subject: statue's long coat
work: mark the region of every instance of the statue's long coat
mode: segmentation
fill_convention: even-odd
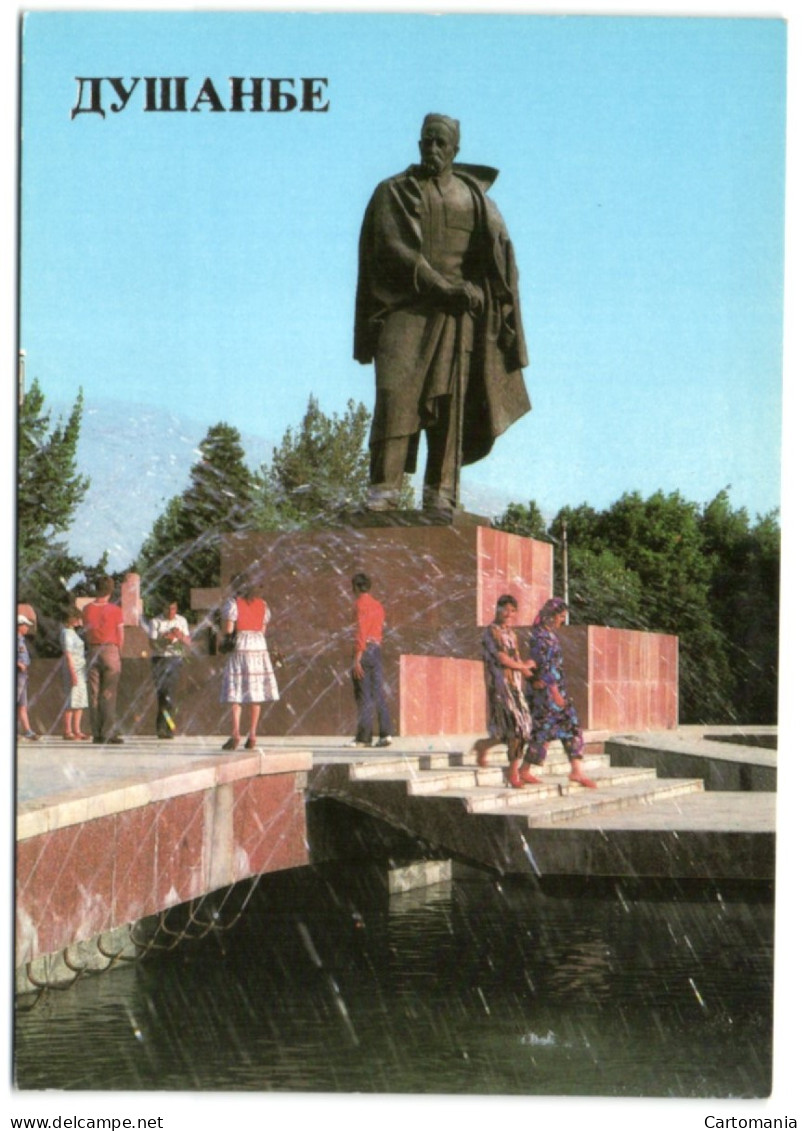
[[[496,438],[531,408],[521,370],[528,362],[520,311],[517,269],[512,245],[499,211],[486,194],[498,171],[486,167],[455,164],[452,171],[471,189],[480,230],[477,234],[479,280],[485,295],[484,312],[475,320],[468,389],[465,402],[462,454],[462,464],[471,464],[488,454]],[[366,211],[360,237],[354,344],[354,358],[361,363],[373,362],[385,317],[396,311],[425,308],[424,295],[418,289],[418,278],[425,265],[420,217],[424,209],[421,166],[410,166],[406,171],[383,182],[376,189]],[[402,359],[402,380],[409,386],[411,409],[401,421],[380,414],[377,408],[371,432],[371,443],[412,432],[412,417],[422,393],[423,377],[407,359]],[[429,310],[430,333],[441,330],[433,321],[453,317],[440,309]],[[414,472],[418,433],[411,445],[407,471]]]

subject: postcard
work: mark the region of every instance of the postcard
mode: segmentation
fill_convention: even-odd
[[[14,1102],[85,1128],[111,1091],[116,1113],[168,1128],[173,1101],[278,1103],[397,1095],[409,1124],[416,1097],[556,1099],[654,1101],[654,1118],[677,1118],[665,1101],[700,1100],[698,1126],[723,1127],[751,1112],[796,1128],[797,1110],[773,1109],[775,805],[778,751],[788,20],[776,15],[560,14],[535,12],[59,9],[20,12],[17,397],[17,937]]]

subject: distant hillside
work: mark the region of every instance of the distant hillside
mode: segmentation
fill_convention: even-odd
[[[153,524],[170,498],[182,491],[187,484],[189,472],[198,455],[197,446],[215,421],[200,421],[177,413],[163,414],[146,405],[107,401],[86,402],[77,458],[82,472],[90,477],[91,485],[68,536],[70,550],[92,564],[108,549],[111,569],[120,570],[131,564]],[[491,516],[502,513],[514,497],[477,483],[464,475],[462,496],[465,508],[476,515]],[[241,434],[248,465],[254,469],[271,460],[274,442],[264,438]],[[67,416],[71,406],[56,404],[52,416]],[[420,471],[416,481],[420,491]]]
[[[122,569],[130,564],[168,500],[186,487],[190,468],[198,457],[197,446],[215,421],[202,422],[176,413],[162,414],[148,406],[108,401],[86,403],[78,452],[80,470],[91,478],[91,486],[77,514],[69,535],[69,548],[89,562],[96,562],[105,549],[109,551],[111,569]],[[271,459],[273,444],[266,440],[242,436],[248,463],[255,468]],[[69,406],[57,406],[53,416],[69,411]]]

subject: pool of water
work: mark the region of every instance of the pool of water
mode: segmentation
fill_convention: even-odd
[[[325,1092],[653,1097],[763,1097],[771,1091],[773,908],[768,892],[670,888],[637,891],[624,885],[558,884],[482,878],[458,879],[401,896],[387,896],[374,872],[342,868],[285,873],[260,881],[235,925],[99,975],[83,977],[69,990],[44,994],[33,1008],[18,1008],[15,1032],[15,1076],[18,1089]]]

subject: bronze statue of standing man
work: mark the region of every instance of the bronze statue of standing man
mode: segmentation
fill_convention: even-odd
[[[370,436],[370,486],[368,504],[372,510],[396,509],[404,475],[415,471],[420,431],[427,432],[427,454],[423,496],[424,510],[451,513],[459,504],[460,468],[487,456],[496,438],[531,408],[521,371],[528,361],[521,321],[515,256],[503,220],[487,193],[498,172],[490,167],[454,163],[459,147],[460,123],[443,115],[429,114],[424,120],[420,140],[421,162],[378,185],[366,211],[360,236],[354,356],[361,363],[375,362],[376,400]]]

